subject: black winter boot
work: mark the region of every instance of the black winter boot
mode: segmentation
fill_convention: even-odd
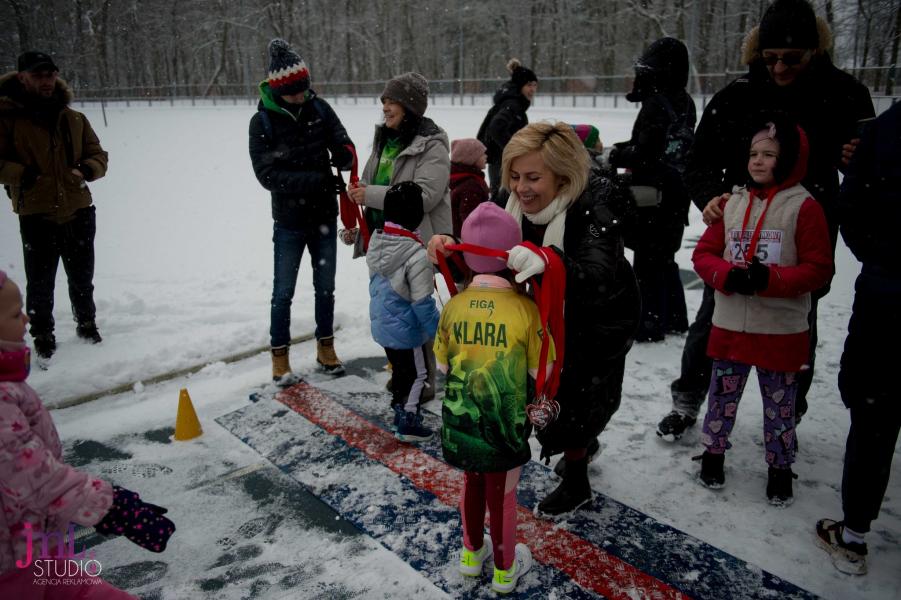
[[[47,360],[51,358],[57,348],[55,337],[53,333],[33,335],[33,343],[35,352],[39,358]]]
[[[556,517],[572,512],[592,500],[592,493],[587,474],[587,468],[589,460],[587,456],[574,461],[567,461],[563,476],[563,480],[554,491],[538,504],[536,511],[537,516],[547,516]]]
[[[596,459],[600,452],[599,438],[594,438],[589,443],[587,447],[587,452],[588,462],[591,463]],[[557,463],[554,467],[554,473],[563,478],[566,466],[566,459],[564,455]]]
[[[793,497],[792,480],[798,477],[790,468],[776,468],[771,466],[768,470],[768,480],[766,489],[766,493],[770,504],[779,507],[786,507],[793,503]]]
[[[699,479],[702,485],[711,489],[718,489],[723,487],[725,482],[724,471],[724,454],[714,454],[706,451],[700,456],[692,459],[701,461],[701,470],[699,474]]]
[[[79,338],[90,342],[93,344],[97,344],[103,341],[96,325],[95,321],[91,320],[78,323],[76,327],[76,333]]]

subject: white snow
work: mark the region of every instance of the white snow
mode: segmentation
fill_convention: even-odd
[[[53,413],[63,439],[114,439],[134,454],[132,471],[115,473],[120,481],[163,505],[171,493],[192,501],[171,507],[180,532],[170,551],[186,556],[212,551],[252,510],[227,494],[188,489],[239,468],[257,464],[262,458],[215,423],[214,418],[246,405],[248,391],[269,379],[269,360],[265,352],[231,365],[220,361],[229,355],[267,344],[272,262],[270,196],[254,179],[247,152],[247,123],[255,108],[244,106],[107,108],[108,128],[97,108],[85,110],[110,155],[110,174],[91,186],[97,208],[96,302],[103,344],[90,347],[75,338],[62,266],[57,277],[56,308],[58,351],[48,371],[34,370],[29,380],[49,406],[125,384],[131,391]],[[832,291],[820,304],[817,368],[808,411],[800,428],[795,504],[781,511],[766,504],[759,392],[749,384],[726,463],[727,488],[715,493],[695,483],[698,425],[676,445],[659,442],[652,430],[670,406],[669,384],[678,374],[683,337],[671,336],[661,344],[637,345],[629,354],[622,406],[602,437],[602,453],[590,469],[594,489],[825,598],[896,598],[901,579],[901,463],[897,452],[883,509],[868,537],[870,574],[859,579],[838,574],[812,539],[817,518],[841,518],[840,488],[844,442],[850,421],[837,392],[836,377],[859,265],[840,242]],[[312,581],[330,582],[354,572],[347,590],[379,589],[396,597],[443,597],[443,592],[393,554],[368,539],[340,540],[300,528],[266,547],[274,559],[318,565],[308,574]],[[365,262],[351,260],[351,249],[339,245],[336,315],[338,355],[345,359],[383,354],[369,335],[367,277]],[[636,110],[536,107],[529,111],[531,121],[552,118],[598,125],[605,144],[627,139]],[[188,387],[205,432],[199,440],[171,445],[150,444],[129,436],[174,424],[180,387]],[[0,211],[0,267],[25,286],[17,220],[10,209]],[[486,108],[441,106],[427,113],[454,138],[474,136]],[[335,107],[365,160],[380,111],[376,106]],[[311,271],[305,257],[294,303],[292,334],[313,331]],[[691,244],[704,228],[695,209],[678,259],[682,269],[690,269]],[[108,565],[153,558],[120,538]],[[292,363],[301,373],[313,369],[315,349],[309,341],[292,348]],[[191,574],[170,572],[162,591],[165,598],[184,597]],[[160,384],[142,384],[159,373],[209,362],[199,373]],[[138,466],[164,464],[174,471],[166,477],[152,478]],[[385,481],[357,481],[359,495],[385,486]],[[691,317],[699,302],[700,289],[687,291]],[[219,591],[220,597],[240,597],[239,584]],[[704,576],[694,571],[683,576],[687,581]]]

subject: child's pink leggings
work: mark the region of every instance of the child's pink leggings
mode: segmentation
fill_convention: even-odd
[[[461,502],[461,510],[464,544],[467,549],[476,551],[482,547],[486,505],[490,516],[490,535],[493,545],[494,563],[497,568],[506,570],[511,568],[515,557],[516,511],[516,489],[521,473],[521,466],[509,471],[486,473],[464,472],[464,486]]]

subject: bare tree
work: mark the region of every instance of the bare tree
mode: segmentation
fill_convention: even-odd
[[[235,93],[252,88],[265,73],[267,44],[274,36],[287,39],[309,63],[316,83],[351,82],[333,91],[377,92],[385,79],[402,71],[418,70],[431,80],[470,79],[463,87],[469,91],[489,91],[508,75],[503,66],[515,55],[540,76],[582,76],[565,87],[575,91],[621,91],[622,83],[604,77],[630,75],[634,61],[651,42],[666,35],[683,39],[689,48],[696,89],[711,93],[742,67],[738,60],[742,39],[763,13],[771,0],[527,0],[448,2],[444,0],[241,0],[149,0],[125,2],[106,0],[8,0],[0,3],[0,26],[12,35],[0,36],[0,54],[11,69],[16,55],[27,49],[41,49],[57,56],[65,77],[80,88],[103,88],[116,95],[117,88],[194,89],[193,93]],[[833,24],[840,65],[851,67],[894,64],[898,58],[900,0],[859,0],[855,3],[813,0],[816,10]],[[701,90],[698,74],[712,71],[721,75]],[[880,73],[887,90],[893,89],[885,70],[870,69],[866,72]],[[437,85],[436,92],[458,90],[460,84]],[[549,81],[541,89],[551,91],[554,84]]]

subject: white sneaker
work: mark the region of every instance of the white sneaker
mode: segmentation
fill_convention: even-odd
[[[492,555],[492,542],[490,537],[486,535],[483,539],[483,546],[477,551],[468,550],[465,546],[461,547],[459,570],[462,575],[472,577],[476,577],[480,576],[482,571],[484,562]]]
[[[528,547],[523,544],[516,544],[514,562],[509,570],[499,569],[495,566],[491,586],[492,590],[498,593],[504,594],[512,592],[515,588],[519,578],[527,573],[532,568],[532,556]]]

